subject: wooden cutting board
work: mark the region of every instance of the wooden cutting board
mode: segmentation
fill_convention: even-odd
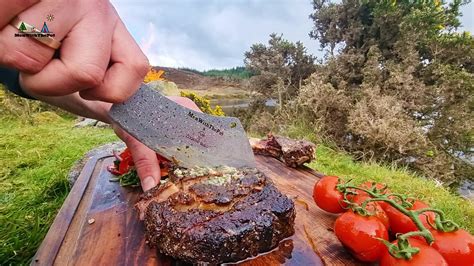
[[[139,196],[141,189],[120,187],[118,183],[108,181],[112,176],[107,170],[107,166],[113,163],[111,155],[103,154],[94,157],[87,162],[32,261],[33,265],[184,265],[171,258],[157,253],[154,249],[149,248],[144,239],[144,227],[133,207]],[[277,160],[269,157],[256,156],[258,168],[273,180],[282,192],[294,199],[297,212],[295,224],[296,234],[281,242],[277,248],[269,252],[239,263],[239,265],[347,265],[359,265],[341,245],[332,231],[335,216],[318,209],[312,199],[312,188],[321,175],[305,167],[298,169],[289,168]]]

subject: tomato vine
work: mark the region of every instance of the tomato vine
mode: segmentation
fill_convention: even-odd
[[[427,215],[427,223],[436,230],[444,232],[453,232],[459,229],[458,225],[452,221],[447,219],[443,211],[433,208],[424,208],[415,210],[411,210],[415,201],[414,199],[398,193],[391,193],[385,194],[387,186],[378,189],[374,182],[372,188],[365,188],[358,186],[352,184],[352,180],[345,182],[340,182],[336,185],[336,189],[344,194],[344,203],[355,212],[363,216],[374,215],[366,209],[370,202],[385,202],[411,219],[419,230],[396,235],[398,240],[396,244],[391,243],[384,239],[379,238],[387,247],[392,256],[399,259],[410,259],[419,252],[419,248],[410,245],[408,238],[416,236],[420,236],[424,238],[429,245],[434,242],[433,234],[425,226],[420,219],[420,215],[429,212],[435,213],[434,225]],[[352,202],[347,198],[351,195],[356,195],[361,192],[367,193],[370,197],[359,204]]]

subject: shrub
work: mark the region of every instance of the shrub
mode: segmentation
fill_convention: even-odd
[[[427,147],[427,140],[420,127],[404,112],[402,104],[394,97],[385,95],[379,95],[370,90],[363,97],[348,113],[348,119],[347,130],[360,138],[358,149],[366,150],[370,150],[378,155],[377,157],[382,158],[388,155],[392,158],[415,154],[419,151],[425,151]]]
[[[225,116],[225,114],[222,109],[221,106],[217,105],[213,109],[210,104],[210,100],[204,98],[192,92],[187,92],[181,91],[181,93],[180,93],[182,97],[186,97],[190,99],[205,113],[217,116]]]
[[[310,36],[317,40],[326,52],[325,60],[315,67],[313,73],[294,94],[285,93],[294,97],[284,102],[285,106],[273,114],[274,119],[282,119],[287,125],[284,129],[289,130],[296,121],[305,121],[297,124],[315,132],[339,147],[356,154],[361,158],[374,159],[390,163],[405,164],[427,176],[451,182],[457,177],[473,179],[474,167],[468,160],[472,158],[474,143],[473,117],[474,103],[474,38],[467,32],[458,31],[460,8],[467,1],[405,1],[349,0],[335,3],[328,1],[313,0],[314,13],[309,16],[315,24]],[[273,37],[269,46],[254,45],[246,56],[247,61],[251,59],[249,66],[264,67],[265,79],[260,75],[250,79],[261,94],[272,97],[276,88],[279,93],[282,87],[274,84],[288,76],[288,68],[277,68],[284,57],[273,51],[286,51],[277,47],[291,47],[288,43]],[[257,117],[246,121],[260,121]],[[251,111],[255,116],[261,113]]]

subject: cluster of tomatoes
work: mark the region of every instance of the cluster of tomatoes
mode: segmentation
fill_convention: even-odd
[[[380,183],[366,182],[359,186],[346,186],[345,189],[341,189],[342,180],[336,176],[325,176],[318,181],[314,187],[313,197],[318,207],[328,212],[337,214],[342,213],[336,220],[334,224],[334,232],[343,245],[359,260],[366,262],[379,262],[381,266],[390,265],[454,265],[452,266],[474,265],[474,237],[466,231],[456,227],[450,231],[438,229],[436,225],[454,224],[444,218],[440,210],[430,208],[427,204],[419,200],[412,200],[408,207],[404,207],[395,200],[403,197],[397,194],[392,194],[387,187]]]

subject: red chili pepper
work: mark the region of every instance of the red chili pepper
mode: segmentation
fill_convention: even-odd
[[[129,149],[127,147],[120,155],[120,156],[122,159],[123,160],[127,159],[128,158],[132,158],[132,155]]]
[[[133,158],[131,153],[129,149],[127,148],[119,154],[114,153],[115,158],[116,156],[117,161],[119,161],[118,166],[110,166],[108,167],[108,171],[115,175],[122,175],[128,173],[134,166]],[[156,154],[158,161],[160,165],[161,173],[160,173],[162,177],[168,175],[169,167],[169,160],[158,154]]]
[[[134,159],[130,156],[131,157],[127,157],[124,159],[119,163],[119,167],[118,171],[122,174],[128,173],[134,165],[133,160]]]

